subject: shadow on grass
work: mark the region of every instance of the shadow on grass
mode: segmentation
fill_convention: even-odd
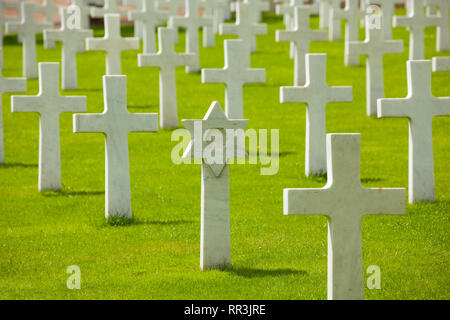
[[[306,179],[316,182],[325,183],[327,182],[327,173],[320,173],[322,174],[314,175],[306,177]]]
[[[364,183],[379,182],[383,181],[383,179],[379,178],[361,178],[361,182]]]
[[[263,269],[243,267],[244,268],[238,267],[233,267],[229,269],[224,269],[224,271],[234,274],[241,277],[248,278],[274,277],[281,276],[287,276],[291,275],[298,276],[305,276],[309,274],[303,270],[297,270],[288,268],[278,269]]]
[[[106,193],[103,191],[67,191],[64,190],[60,191],[45,191],[41,192],[42,196],[47,197],[65,197],[84,196],[90,196],[103,195]]]
[[[135,226],[142,225],[165,226],[173,226],[185,224],[190,224],[195,223],[195,221],[178,219],[180,220],[170,220],[166,221],[154,220],[135,218],[130,219],[125,217],[113,217],[103,220],[102,227],[120,227]]]
[[[37,168],[38,166],[38,164],[34,164],[18,163],[6,163],[4,164],[0,164],[0,169],[17,168]]]

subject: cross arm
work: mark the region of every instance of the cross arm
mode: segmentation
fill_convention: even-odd
[[[45,29],[43,33],[44,43],[46,46],[49,41],[61,41],[62,39],[60,30],[50,29]]]
[[[242,76],[243,83],[265,83],[266,79],[266,74],[265,69],[246,69]]]
[[[8,22],[7,21],[5,30],[6,34],[13,33],[19,33],[21,28],[20,27],[20,23],[15,21],[11,22]]]
[[[73,114],[73,132],[76,133],[106,133],[106,128],[103,119],[106,116],[103,114]]]
[[[387,117],[405,117],[410,118],[410,107],[407,99],[399,98],[382,98],[377,100],[377,114],[378,118]]]
[[[223,23],[219,25],[219,33],[222,35],[237,35],[239,32],[239,28],[234,24]]]
[[[104,38],[87,38],[86,40],[85,38],[86,50],[90,51],[103,50],[106,48],[104,44],[105,40]]]
[[[367,48],[368,44],[367,42],[351,41],[347,41],[349,42],[345,42],[346,49],[349,54],[354,55],[363,55],[367,54]]]
[[[138,66],[141,67],[162,67],[161,62],[162,61],[161,58],[160,54],[138,54]]]
[[[1,89],[0,87],[1,93],[6,92],[25,92],[27,89],[27,82],[26,78],[9,78],[5,79],[1,79]]]
[[[131,113],[128,115],[130,122],[129,128],[129,132],[157,132],[158,130],[158,114],[154,113]]]
[[[330,189],[325,188],[321,189],[295,189],[291,188],[289,189],[284,189],[283,194],[283,209],[284,215],[324,215],[331,216],[333,208],[335,204],[326,199]]]
[[[303,87],[281,87],[280,90],[280,102],[283,103],[294,103],[292,102],[308,103],[307,92],[307,88]]]
[[[293,37],[295,33],[295,31],[277,30],[276,33],[276,42],[288,42],[293,41]]]
[[[202,83],[226,83],[226,79],[224,77],[225,72],[226,74],[226,70],[222,69],[202,69],[201,74],[202,72]]]
[[[368,189],[365,189],[367,199],[364,203],[366,207],[361,208],[361,212],[364,212],[366,214],[376,214],[397,215],[401,215],[405,214],[406,208],[406,190],[403,188],[372,188]]]
[[[404,50],[403,44],[403,40],[386,40],[383,45],[384,53],[402,53]]]
[[[329,87],[329,90],[327,91],[328,95],[328,100],[332,100],[332,102],[352,102],[353,100],[353,91],[351,86],[341,86],[337,87]]]
[[[188,66],[193,65],[197,62],[196,61],[197,54],[193,53],[184,53],[182,54],[177,54],[177,60],[175,63],[176,66]]]
[[[41,100],[36,96],[11,96],[11,112],[35,112],[39,113],[39,110],[42,106]]]
[[[432,111],[434,116],[450,116],[450,97],[438,97],[440,98],[435,98],[436,100],[433,106],[433,111]]]
[[[410,25],[411,23],[411,18],[407,16],[394,16],[392,21],[393,27],[406,27]]]
[[[61,101],[55,102],[56,106],[62,110],[59,112],[87,112],[87,100],[86,96],[60,96],[59,99]]]

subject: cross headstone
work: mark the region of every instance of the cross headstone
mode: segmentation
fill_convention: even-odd
[[[106,145],[105,150],[106,154],[105,161],[105,191],[106,195],[105,200],[105,214],[106,218],[118,217],[125,218],[132,218],[130,187],[128,143],[128,136],[130,132],[154,132],[158,131],[158,115],[149,113],[145,114],[128,113],[127,108],[127,99],[126,76],[115,76],[103,76],[104,112],[100,114],[77,114],[73,115],[74,133],[90,132],[88,133],[103,133],[105,136],[105,141]]]
[[[433,58],[432,59],[432,66],[433,72],[442,71],[450,71],[450,57],[435,57]]]
[[[3,93],[10,92],[25,92],[27,87],[27,83],[25,78],[4,78],[0,73],[0,164],[4,164],[4,143],[3,126],[2,99]],[[2,69],[0,66],[0,70]]]
[[[276,6],[276,14],[283,14],[285,18],[285,22],[286,30],[291,31],[295,29],[297,22],[295,18],[296,6],[300,6],[307,7],[302,3],[306,0],[289,0],[289,4],[281,4]],[[295,60],[295,44],[291,41],[290,48],[290,57]],[[312,14],[312,6],[307,6],[309,10],[310,14]]]
[[[378,117],[404,117],[409,118],[409,202],[412,203],[424,201],[435,201],[435,191],[433,157],[432,128],[432,121],[435,116],[450,116],[450,97],[438,98],[431,95],[431,61],[407,61],[408,93],[407,97],[402,99],[378,99]]]
[[[305,64],[305,55],[310,51],[310,43],[314,41],[327,41],[327,35],[326,31],[314,30],[310,30],[310,12],[308,7],[304,6],[297,6],[295,9],[294,22],[295,20],[295,26],[293,30],[283,31],[276,31],[276,42],[289,41],[295,44],[294,81],[294,86],[304,85],[306,77]]]
[[[331,87],[327,85],[326,78],[326,54],[306,54],[306,86],[281,87],[280,92],[280,103],[307,103],[306,130],[305,172],[306,176],[315,175],[320,175],[326,172],[326,107],[329,102],[352,102],[352,87]]]
[[[156,43],[155,30],[156,26],[164,24],[167,18],[167,14],[164,12],[155,10],[155,0],[145,0],[143,3],[142,11],[129,12],[129,19],[131,20],[140,21],[143,26],[143,38],[144,48],[143,53],[156,53]]]
[[[90,19],[89,21],[90,13],[90,9],[91,9],[89,5],[88,0],[71,0],[72,5],[76,6],[79,8],[80,18],[80,28],[83,29],[89,29],[90,27]],[[83,46],[84,48],[84,43]]]
[[[238,130],[244,130],[249,120],[229,120],[223,112],[218,102],[213,102],[203,120],[183,120],[183,124],[190,132],[192,140],[183,157],[200,159],[202,166],[201,223],[200,266],[202,270],[217,269],[230,266],[230,204],[229,181],[229,167],[228,160],[236,156],[227,154],[228,141],[231,129],[233,134]],[[206,151],[208,147],[207,141],[210,141],[214,139],[213,145],[217,146],[220,150],[214,151],[223,153],[219,160],[209,156]],[[241,154],[245,154],[245,149]]]
[[[340,20],[346,20],[345,33],[345,42],[354,41],[358,41],[359,26],[360,20],[364,18],[365,12],[359,9],[359,0],[345,0],[345,9],[337,8],[331,8],[331,20],[339,20],[339,28],[340,26]],[[344,54],[344,62],[346,66],[355,65],[359,65],[359,56],[352,56],[346,51]],[[330,25],[330,30],[333,28],[334,24]],[[346,46],[344,50],[348,50],[348,46]]]
[[[183,27],[186,29],[186,53],[190,53],[195,54],[196,59],[195,63],[186,67],[186,72],[191,73],[200,71],[199,43],[198,34],[199,36],[199,28],[201,27],[208,26],[212,27],[212,17],[201,17],[199,14],[199,5],[198,0],[186,0],[186,4],[185,15],[182,17],[170,17],[170,21],[169,25],[174,28]]]
[[[117,14],[123,17],[127,17],[128,15],[128,9],[120,8],[118,6],[118,1],[116,0],[104,0],[105,4],[103,8],[92,7],[90,13],[92,17],[101,18],[102,18],[108,14]]]
[[[157,3],[157,8],[161,10],[165,10],[167,13],[169,18],[172,16],[179,16],[181,11],[184,15],[185,5],[185,0],[159,0]],[[178,32],[176,32],[175,35],[175,43],[178,44]],[[170,20],[168,19],[167,23],[170,23]],[[171,27],[170,24],[169,27]]]
[[[284,215],[327,215],[328,222],[328,300],[359,300],[364,298],[364,290],[362,261],[361,220],[364,215],[371,214],[405,214],[405,189],[387,188],[366,188],[361,185],[360,176],[360,134],[327,134],[327,168],[328,184],[322,189],[284,189]]]
[[[243,40],[245,44],[248,47],[247,52],[256,52],[256,43],[254,39],[255,35],[263,35],[267,34],[267,24],[260,24],[252,22],[250,13],[248,5],[244,3],[237,3],[237,16],[235,24],[224,24],[226,23],[220,25],[220,34],[224,35],[237,35],[239,39]]]
[[[61,113],[70,112],[87,112],[86,97],[74,96],[61,96],[59,92],[59,63],[39,63],[39,93],[35,96],[11,96],[11,108],[12,112],[30,112],[39,113],[40,117],[39,160],[39,191],[52,190],[61,190],[61,169],[60,146],[60,137],[59,120]]]
[[[387,40],[391,40],[392,38],[392,22],[395,11],[396,4],[403,4],[406,2],[403,0],[384,0],[380,2],[381,6],[382,14],[382,25],[384,32],[384,39]]]
[[[122,38],[120,32],[120,18],[119,14],[106,14],[104,18],[105,24],[105,36],[102,38],[86,38],[86,50],[91,51],[99,50],[102,51],[106,51],[106,75],[121,75],[121,52],[127,50],[138,50],[140,45],[138,38]]]
[[[159,92],[160,106],[160,122],[161,128],[173,128],[178,127],[178,120],[175,70],[177,66],[184,66],[193,64],[197,61],[195,54],[189,53],[178,53],[174,50],[175,42],[175,30],[171,28],[159,28],[158,31],[159,51],[155,54],[138,54],[138,63],[139,67],[160,67],[160,88]]]
[[[366,15],[366,38],[364,42],[352,41],[346,43],[347,48],[346,51],[353,56],[366,55],[366,100],[367,116],[376,115],[377,99],[384,97],[383,62],[383,55],[389,53],[399,53],[403,52],[403,41],[399,40],[385,40],[383,31],[382,29],[372,28],[368,27],[368,18]]]
[[[202,83],[223,83],[226,85],[225,104],[225,113],[228,119],[244,119],[243,96],[243,85],[250,83],[265,83],[265,69],[252,69],[250,65],[250,55],[246,48],[242,40],[225,40],[224,48],[225,54],[225,67],[222,69],[202,69]]]
[[[6,22],[6,33],[18,33],[22,39],[23,57],[23,76],[27,78],[37,78],[37,73],[36,42],[36,34],[43,31],[43,30],[52,27],[48,24],[37,24],[34,19],[35,8],[35,4],[29,3],[22,3],[21,11],[22,13],[21,22]]]
[[[393,16],[393,23],[394,27],[408,27],[410,34],[409,59],[412,60],[419,60],[424,59],[424,31],[427,26],[438,26],[441,20],[441,17],[434,16],[430,17],[425,15],[424,10],[423,0],[411,0],[411,9],[407,17],[399,16]]]
[[[329,34],[330,41],[337,41],[341,39],[341,33],[340,22],[336,20],[332,20],[330,13],[332,8],[337,9],[340,7],[341,0],[320,0],[319,5],[319,14],[320,18],[319,23],[320,29],[329,28],[333,33]],[[334,24],[333,26],[330,24]]]
[[[135,7],[134,8],[134,10],[129,10],[128,13],[128,20],[132,20],[130,17],[130,13],[133,12],[142,12],[143,10],[144,2],[146,2],[149,0],[122,0],[122,5]],[[144,39],[143,34],[143,25],[141,21],[135,20],[134,21],[134,36],[140,39]],[[146,7],[148,8],[148,12],[154,13],[153,12],[155,8],[156,0],[150,0],[151,2],[152,3],[147,3]]]
[[[66,8],[61,8],[61,26],[59,30],[44,30],[44,43],[51,41],[60,41],[63,43],[62,48],[62,89],[77,89],[77,72],[76,53],[85,51],[83,45],[86,38],[93,36],[93,30],[89,29],[85,30],[81,29],[71,28],[67,25],[68,23],[69,16]],[[83,47],[83,51],[79,49]]]
[[[251,18],[254,23],[259,23],[262,19],[263,12],[269,11],[270,7],[270,5],[268,2],[259,0],[244,0],[244,4],[245,2],[249,7],[250,12],[252,13]]]
[[[450,1],[446,0],[427,0],[427,3],[433,7],[439,7],[438,16],[440,17],[440,21],[437,27],[436,44],[436,51],[440,52],[441,51],[446,51],[450,50],[449,39],[449,21]]]
[[[215,47],[215,34],[219,32],[219,25],[224,22],[223,13],[223,9],[225,5],[225,0],[202,0],[199,5],[204,11],[204,16],[212,18],[212,26],[205,26],[203,29],[203,47]]]
[[[38,6],[35,11],[42,12],[45,16],[45,21],[53,27],[55,24],[55,14],[58,13],[60,6],[54,4],[53,0],[43,0],[43,1],[42,5]],[[55,42],[53,41],[48,41],[45,45],[46,48],[55,48]]]

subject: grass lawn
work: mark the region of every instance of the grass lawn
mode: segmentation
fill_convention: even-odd
[[[281,18],[267,13],[265,20],[269,27],[269,34],[258,38],[258,52],[252,55],[252,67],[266,68],[267,83],[246,86],[244,93],[245,117],[250,120],[248,128],[265,129],[280,129],[280,170],[276,176],[260,176],[260,165],[232,165],[230,172],[231,206],[231,249],[232,269],[203,272],[199,269],[201,169],[199,165],[174,165],[171,161],[171,150],[178,142],[171,142],[172,131],[162,129],[157,133],[131,133],[129,139],[132,203],[134,219],[130,225],[119,226],[106,223],[104,216],[104,137],[100,134],[72,134],[72,113],[61,116],[61,139],[63,192],[40,194],[37,189],[39,126],[37,113],[10,113],[10,94],[3,94],[6,164],[0,166],[0,299],[326,299],[327,267],[327,219],[320,216],[282,216],[283,187],[324,187],[326,177],[304,177],[305,121],[305,104],[279,104],[279,87],[293,85],[293,60],[289,60],[289,44],[275,42],[275,30],[284,28]],[[433,121],[433,136],[437,202],[408,205],[406,216],[367,216],[362,221],[363,258],[364,270],[372,264],[381,267],[381,290],[364,289],[366,299],[450,299],[449,267],[450,149],[450,118],[440,117]],[[371,187],[408,187],[408,119],[379,119],[367,117],[365,109],[365,67],[344,67],[344,41],[311,44],[311,53],[327,53],[328,85],[353,85],[354,103],[330,103],[327,108],[327,133],[362,133],[361,174],[363,186]],[[122,54],[122,70],[127,76],[129,112],[159,112],[159,85],[158,68],[137,68],[137,51],[129,51]],[[177,71],[179,119],[202,119],[212,101],[217,100],[224,106],[224,85],[202,84],[200,74],[187,74],[181,66]],[[103,52],[87,52],[77,55],[79,90],[62,92],[68,95],[87,95],[88,112],[103,112],[102,77],[105,72],[105,56]],[[394,29],[394,39],[404,39],[405,53],[386,55],[384,61],[386,97],[405,97],[407,93],[406,74],[409,35],[405,28]],[[5,38],[3,76],[21,77],[22,49],[14,35]],[[202,68],[223,68],[223,39],[232,37],[217,36],[216,48],[201,49]],[[435,96],[450,96],[450,73],[441,72],[432,74],[432,91]],[[81,269],[81,290],[68,290],[66,268],[77,264]],[[44,50],[40,36],[37,55],[40,62],[60,61],[60,47]],[[426,59],[444,54],[435,52],[435,29],[426,29]],[[30,80],[27,94],[38,94],[38,80]],[[130,37],[133,28],[124,26],[121,33]],[[184,34],[180,34],[179,52],[184,50]],[[96,36],[102,36],[103,30],[95,29]],[[317,28],[318,19],[314,18],[311,23]]]

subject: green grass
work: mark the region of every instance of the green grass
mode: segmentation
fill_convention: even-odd
[[[161,130],[157,133],[129,134],[129,146],[133,219],[129,224],[119,221],[106,222],[104,216],[104,137],[99,134],[72,134],[72,114],[61,116],[62,192],[39,193],[37,189],[38,171],[38,116],[34,113],[10,113],[10,94],[3,94],[6,164],[0,167],[0,299],[326,299],[327,221],[325,217],[307,216],[282,216],[282,190],[288,187],[322,187],[327,182],[325,177],[309,178],[304,177],[305,109],[304,104],[279,104],[279,87],[293,85],[293,62],[288,55],[288,43],[275,43],[275,30],[283,29],[282,20],[266,14],[270,34],[258,38],[258,52],[252,55],[252,66],[266,68],[267,83],[247,86],[244,93],[246,118],[250,119],[248,128],[280,129],[280,170],[276,176],[261,176],[259,165],[233,165],[230,172],[231,198],[231,247],[232,269],[203,272],[199,270],[200,206],[200,165],[174,165],[169,157],[176,142],[171,142],[171,131]],[[408,205],[406,216],[367,216],[362,221],[363,257],[364,271],[370,265],[381,266],[382,290],[365,290],[366,299],[450,299],[449,262],[450,141],[449,137],[450,119],[441,117],[433,120],[433,135],[437,202]],[[327,108],[327,131],[331,133],[362,133],[361,173],[363,184],[368,187],[408,187],[408,123],[406,119],[378,119],[365,116],[365,67],[344,67],[343,62],[344,42],[312,43],[312,53],[327,53],[328,85],[353,85],[354,103],[330,103]],[[130,112],[158,112],[159,77],[157,68],[137,68],[137,51],[123,53],[122,67],[128,83],[128,106]],[[179,119],[201,119],[213,100],[224,102],[224,85],[201,84],[200,74],[187,74],[180,67],[177,72]],[[87,95],[89,113],[103,111],[102,78],[105,71],[104,53],[88,52],[78,55],[79,90],[63,92],[68,95]],[[406,62],[408,55],[408,34],[405,28],[394,29],[394,38],[405,40],[405,53],[384,56],[386,97],[406,97]],[[7,36],[4,48],[4,77],[21,76],[22,49],[13,36]],[[218,36],[216,48],[201,49],[202,68],[222,68],[223,62],[223,37]],[[441,72],[432,74],[432,91],[435,96],[450,96],[450,73]],[[71,265],[81,266],[82,290],[68,290],[66,268]],[[40,41],[37,54],[39,61],[60,61],[60,46],[50,50],[44,49]],[[426,59],[441,55],[435,52],[435,31],[431,29],[426,32]],[[27,94],[37,94],[38,80],[30,80]],[[132,34],[130,27],[123,27],[123,36]],[[178,50],[183,51],[184,37],[182,33]],[[311,24],[318,26],[316,17]]]

